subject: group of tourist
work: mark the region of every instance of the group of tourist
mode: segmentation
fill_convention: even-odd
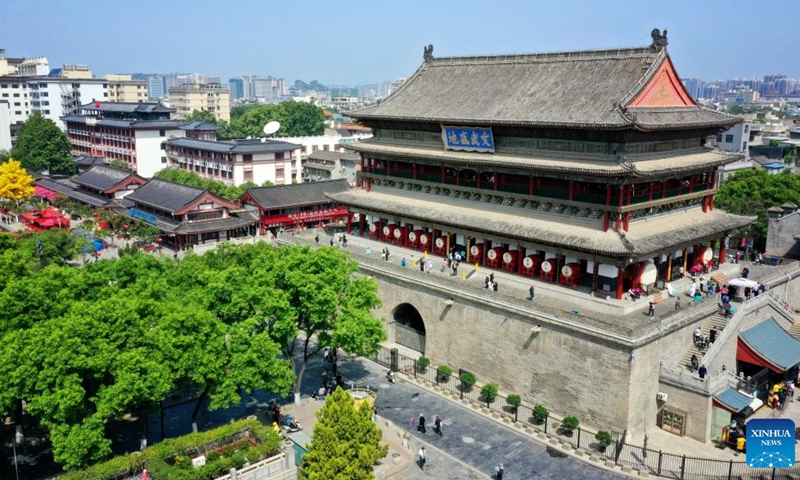
[[[697,371],[700,379],[704,379],[707,375],[707,369],[704,365],[699,363],[699,360],[696,354],[693,354],[691,358],[690,365],[690,370],[693,374],[696,370]]]
[[[794,394],[794,383],[792,380],[788,380],[774,385],[767,399],[767,405],[775,410],[782,410],[785,406],[787,401],[792,401]]]
[[[486,276],[485,281],[485,289],[497,292],[498,290],[498,286],[497,282],[494,277],[494,273],[489,274],[491,275]]]
[[[704,335],[699,326],[694,332],[693,337],[694,344],[698,347],[701,352],[707,348],[716,341],[718,335],[718,331],[713,326],[710,330],[708,336]]]

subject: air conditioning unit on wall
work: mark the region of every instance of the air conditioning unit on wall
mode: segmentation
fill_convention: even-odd
[[[657,400],[659,401],[666,402],[668,398],[668,394],[663,392],[658,392],[657,395]]]

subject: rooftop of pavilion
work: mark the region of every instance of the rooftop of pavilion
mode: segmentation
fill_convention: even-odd
[[[377,121],[420,122],[465,125],[621,130],[630,129],[643,131],[706,128],[726,128],[737,123],[742,119],[698,106],[682,85],[667,52],[666,32],[655,30],[651,34],[654,43],[647,47],[514,55],[451,57],[434,58],[432,46],[426,49],[422,64],[402,86],[385,100],[348,114],[363,122]]]

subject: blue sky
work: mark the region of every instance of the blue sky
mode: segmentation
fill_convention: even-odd
[[[423,46],[432,43],[438,56],[520,53],[640,46],[649,45],[651,28],[668,28],[669,49],[680,76],[706,79],[757,77],[776,72],[800,78],[800,0],[757,2],[751,0],[573,1],[502,1],[385,1],[235,0],[0,0],[0,46],[12,57],[45,55],[54,67],[64,63],[87,63],[98,76],[107,73],[193,72],[217,74],[225,79],[244,72],[333,84],[368,84],[410,75],[421,62]]]

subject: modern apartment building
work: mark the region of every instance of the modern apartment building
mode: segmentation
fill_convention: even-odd
[[[148,82],[139,80],[132,80],[131,75],[107,75],[104,77],[108,82],[108,100],[114,102],[131,102],[146,101],[149,99],[148,88]]]
[[[27,79],[22,77],[8,76],[0,76],[0,102],[7,102],[7,107],[0,107],[6,114],[0,113],[0,128],[4,130],[0,134],[0,138],[9,138],[10,143],[16,140],[16,133],[22,123],[26,121],[31,112],[30,98]]]
[[[753,168],[753,163],[749,154],[749,144],[752,124],[748,122],[743,122],[733,126],[716,136],[716,146],[722,150],[730,152],[736,152],[741,155],[741,159],[722,166],[718,169],[719,183],[727,178],[738,170]]]
[[[239,185],[246,182],[253,182],[259,185],[269,181],[276,185],[290,184],[294,181],[301,182],[299,154],[300,145],[281,141],[262,139],[246,139],[227,141],[209,141],[190,138],[170,138],[165,143],[165,149],[170,166],[194,172],[205,178],[221,181],[231,185]]]
[[[10,150],[12,146],[11,131],[11,119],[9,105],[9,101],[0,99],[0,150]]]
[[[245,98],[245,84],[244,79],[240,78],[229,78],[229,85],[230,99],[235,100]]]
[[[26,79],[28,88],[30,92],[31,111],[39,111],[43,116],[52,120],[63,129],[67,128],[61,118],[75,114],[80,110],[81,105],[96,101],[106,102],[109,98],[108,91],[108,81],[104,79],[74,79],[55,77],[37,77]]]
[[[169,96],[172,107],[176,109],[175,118],[185,118],[196,110],[201,111],[207,111],[215,115],[218,119],[230,122],[230,97],[229,90],[225,87],[218,83],[205,84],[197,83],[191,83],[169,89]]]
[[[163,76],[158,75],[152,76],[147,79],[148,85],[148,92],[151,99],[156,99],[156,100],[165,98],[167,94],[165,79]]]

